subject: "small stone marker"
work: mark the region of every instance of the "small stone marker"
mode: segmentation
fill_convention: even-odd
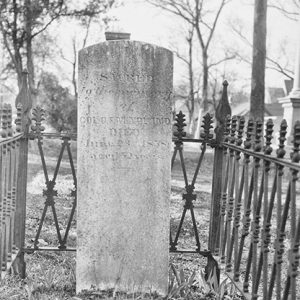
[[[173,56],[169,50],[144,43],[126,40],[104,42],[84,49],[79,52],[78,154],[78,221],[77,228],[78,236],[77,259],[77,292],[94,287],[101,290],[113,288],[123,291],[157,292],[166,295],[168,286],[170,177],[171,173],[170,163],[171,131],[171,102],[173,67]]]

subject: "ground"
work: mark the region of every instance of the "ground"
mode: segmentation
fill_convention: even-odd
[[[39,299],[43,300],[50,299],[54,300],[73,299],[155,299],[157,295],[125,295],[115,294],[111,291],[91,291],[75,296],[75,252],[53,252],[38,251],[25,254],[27,268],[27,277],[23,281],[16,276],[7,276],[0,284],[0,299],[27,299],[32,300]],[[203,279],[203,274],[206,260],[197,254],[183,255],[177,254],[170,257],[170,288],[169,299],[217,299],[215,293],[211,291]],[[30,148],[28,178],[27,213],[26,224],[26,246],[31,247],[33,243],[44,205],[44,199],[42,193],[45,182],[36,145],[31,141]],[[204,158],[195,186],[195,191],[197,198],[195,202],[195,212],[202,250],[206,249],[208,236],[211,189],[211,182],[213,159],[212,151],[208,151]],[[72,206],[73,198],[68,196],[73,186],[73,181],[65,155],[58,175],[56,187],[58,191],[58,195],[55,199],[60,229],[64,232]],[[171,210],[171,229],[174,237],[180,219],[183,207],[182,193],[184,192],[184,183],[179,160],[176,159],[172,173]],[[54,221],[49,209],[39,241],[40,246],[50,246],[57,245]],[[60,142],[51,140],[43,143],[50,180],[53,173],[59,151]],[[188,214],[181,233],[179,243],[179,248],[188,248],[195,247],[195,241],[190,214]],[[189,182],[191,181],[198,161],[199,153],[198,149],[192,148],[185,154],[185,163]],[[73,247],[76,245],[76,217],[72,223],[67,246]],[[73,143],[73,153],[76,153],[76,144]]]

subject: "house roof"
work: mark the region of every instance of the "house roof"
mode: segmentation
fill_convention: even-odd
[[[265,116],[282,116],[283,114],[283,109],[281,104],[279,103],[273,103],[269,104],[265,104]],[[250,108],[250,103],[248,102],[244,103],[242,103],[232,108],[232,115],[243,116],[245,116],[249,114]]]
[[[266,89],[265,98],[265,103],[278,103],[278,98],[281,98],[285,96],[285,93],[283,88],[273,87],[269,87]]]
[[[285,79],[284,81],[284,85],[285,93],[286,95],[290,94],[291,91],[293,87],[293,80],[289,79]]]
[[[282,116],[283,114],[283,110],[284,112],[282,105],[279,103],[274,103],[270,104],[265,104],[265,115],[272,116]]]

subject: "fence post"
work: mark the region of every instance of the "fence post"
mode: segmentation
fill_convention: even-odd
[[[228,100],[227,90],[228,82],[225,80],[223,83],[223,89],[221,98],[217,107],[215,116],[216,122],[215,132],[216,136],[216,141],[214,155],[213,175],[212,184],[212,196],[210,216],[210,221],[209,236],[208,247],[211,253],[215,253],[219,245],[219,239],[220,231],[219,233],[220,223],[220,212],[222,188],[222,177],[223,169],[222,171],[223,161],[223,149],[222,144],[224,136],[224,132],[226,121],[227,116],[231,114],[231,109]]]
[[[17,180],[16,203],[15,240],[17,248],[20,250],[19,255],[16,260],[14,266],[14,270],[19,274],[21,278],[25,278],[26,266],[24,259],[24,252],[21,250],[24,248],[25,238],[26,199],[27,185],[27,178],[28,156],[28,138],[29,126],[31,121],[29,116],[32,105],[32,101],[27,81],[28,73],[27,71],[23,71],[22,78],[22,85],[19,93],[16,99],[15,104],[18,109],[22,111],[20,128],[23,135],[19,142],[18,175]]]

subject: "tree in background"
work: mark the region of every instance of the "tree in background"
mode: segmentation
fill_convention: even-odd
[[[194,39],[194,27],[189,25],[188,29],[183,29],[184,33],[183,32],[184,38],[184,43],[187,47],[187,54],[186,54],[172,43],[170,47],[173,51],[179,60],[183,62],[187,69],[187,75],[188,73],[187,79],[188,83],[184,82],[175,88],[175,97],[177,98],[184,99],[188,112],[188,122],[189,120],[188,129],[189,133],[192,134],[194,126],[194,115],[196,100],[198,100],[199,87],[197,75],[195,74],[194,59],[195,53],[194,55],[195,50]]]
[[[71,82],[76,101],[78,99],[77,76],[77,56],[78,50],[85,48],[88,44],[89,37],[91,36],[93,22],[97,26],[97,30],[98,30],[97,34],[99,34],[99,27],[103,26],[104,27],[108,25],[111,21],[115,21],[114,17],[110,17],[106,14],[102,14],[100,17],[97,15],[92,14],[90,15],[83,16],[78,20],[80,29],[80,34],[78,31],[74,31],[71,39],[71,43],[72,51],[67,51],[70,53],[65,53],[64,49],[60,49],[60,54],[61,58],[70,64],[72,68],[72,75]],[[115,0],[115,4],[117,3]]]
[[[37,93],[35,78],[35,73],[34,62],[36,54],[33,50],[33,44],[50,25],[56,20],[62,17],[73,17],[80,18],[86,16],[92,16],[104,14],[114,5],[115,0],[93,0],[81,1],[80,5],[70,0],[8,0],[0,2],[0,30],[3,40],[4,46],[9,55],[9,59],[8,66],[16,73],[19,90],[21,88],[22,80],[22,71],[26,67],[29,73],[29,85],[34,103]]]
[[[201,50],[202,65],[201,63],[202,73],[202,84],[201,99],[203,110],[207,112],[209,101],[208,91],[209,85],[209,70],[212,65],[215,65],[232,58],[226,57],[218,62],[210,64],[209,61],[209,49],[221,13],[224,7],[230,0],[209,1],[201,0],[189,0],[185,1],[179,0],[147,0],[147,2],[172,14],[177,16],[186,23],[193,27]]]
[[[275,9],[282,13],[284,16],[294,21],[298,21],[299,10],[300,8],[300,4],[299,0],[292,0],[288,1],[284,0],[269,0],[268,5],[269,8]]]
[[[276,45],[276,49],[273,50],[269,49],[266,54],[266,69],[273,70],[283,75],[289,79],[293,79],[293,69],[290,55],[287,51],[287,45],[290,41],[286,39],[282,40],[278,39]],[[229,25],[232,31],[243,43],[243,48],[237,49],[236,45],[230,51],[235,54],[237,59],[246,63],[251,66],[252,64],[250,52],[253,48],[253,44],[247,36],[245,31],[245,25],[242,19],[235,19],[230,21]],[[274,7],[268,5],[269,9]]]
[[[47,123],[59,132],[64,131],[71,131],[76,132],[77,126],[77,103],[74,98],[74,96],[69,91],[69,89],[61,86],[57,77],[53,74],[45,72],[43,73],[39,82],[39,98],[41,103],[43,107],[47,113]]]
[[[252,68],[251,83],[250,106],[250,117],[253,117],[255,119],[260,118],[262,121],[264,118],[264,107],[265,85],[265,76],[266,54],[266,33],[267,4],[267,0],[255,0],[254,11],[253,43]]]

